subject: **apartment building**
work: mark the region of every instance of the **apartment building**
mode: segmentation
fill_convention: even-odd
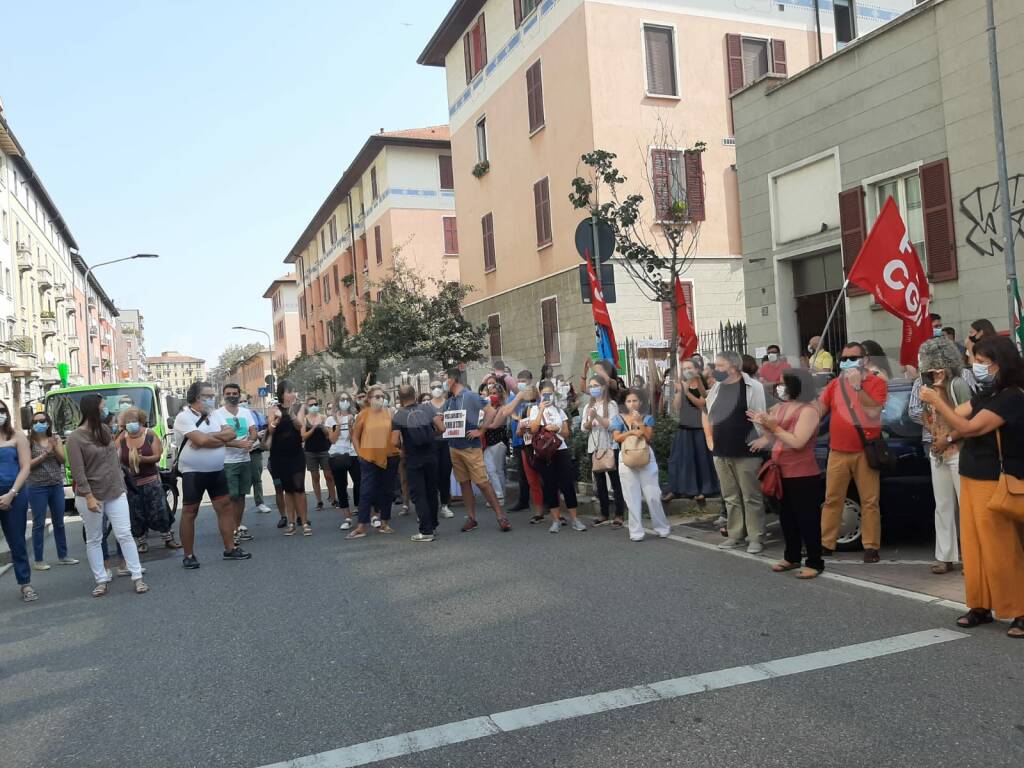
[[[146,362],[144,332],[144,319],[139,309],[120,309],[114,325],[115,333],[115,355],[117,378],[121,381],[140,381],[148,378],[148,367]]]
[[[895,199],[929,278],[932,309],[963,336],[970,321],[986,317],[1000,330],[1009,326],[988,58],[985,0],[927,0],[882,29],[854,42],[819,66],[783,81],[768,77],[734,96],[749,332],[752,344],[781,343],[784,353],[794,357],[824,326],[827,313],[837,304],[844,278],[887,198]],[[1024,105],[1024,5],[1015,0],[995,0],[1001,81],[1018,270],[1024,257]],[[847,339],[875,339],[894,357],[900,346],[901,324],[860,291],[852,291],[841,303],[826,346],[836,352]]]
[[[301,352],[298,285],[298,279],[296,273],[290,273],[272,282],[263,295],[264,299],[269,299],[272,305],[273,345],[273,358],[275,366],[281,370]]]
[[[250,404],[254,407],[263,408],[267,405],[267,396],[271,394],[267,389],[266,378],[272,371],[272,352],[265,350],[256,353],[241,361],[229,371],[225,382],[237,383],[241,388],[242,392],[248,395]],[[267,395],[260,395],[261,391],[266,391]]]
[[[193,382],[207,379],[205,359],[180,354],[178,351],[164,351],[158,356],[147,358],[146,362],[148,367],[150,380],[158,383],[166,393],[180,398],[184,397],[188,388]]]
[[[72,253],[72,262],[75,268],[74,277],[76,306],[73,313],[69,306],[67,313],[75,318],[75,326],[81,342],[78,359],[82,383],[112,383],[118,380],[115,363],[116,340],[119,334],[117,323],[119,312],[113,302],[93,275],[88,272],[88,266],[79,253]]]
[[[69,310],[74,303],[77,244],[60,212],[35,171],[0,108],[0,215],[3,257],[0,261],[0,305],[5,313],[0,324],[0,364],[1,390],[19,405],[40,399],[47,388],[60,382],[58,364],[67,363],[72,377],[82,374],[77,354],[81,342],[74,316]]]
[[[355,334],[370,305],[377,297],[380,281],[392,272],[397,253],[408,267],[425,277],[454,281],[459,280],[453,175],[448,126],[377,133],[369,137],[283,261],[296,269],[299,319],[299,349],[308,355],[324,350],[333,342],[332,322],[341,315],[348,331]]]
[[[822,3],[817,12],[808,0],[736,3],[731,0],[457,0],[419,57],[419,64],[446,68],[454,178],[457,194],[460,279],[474,288],[465,305],[467,318],[490,327],[490,354],[537,368],[542,361],[574,372],[594,348],[591,310],[582,300],[574,232],[583,215],[568,202],[572,179],[581,173],[580,156],[598,147],[618,154],[617,165],[629,181],[622,193],[644,194],[643,226],[658,238],[665,199],[686,199],[692,221],[700,227],[697,255],[683,278],[697,329],[717,329],[719,322],[744,319],[745,310],[738,188],[729,94],[767,73],[793,74],[912,6],[914,0],[836,0]],[[663,306],[644,297],[619,263],[613,266],[617,301],[609,307],[618,338],[668,337],[672,319]],[[707,151],[688,159],[683,150],[706,141]],[[662,124],[675,139],[669,147],[657,141]]]

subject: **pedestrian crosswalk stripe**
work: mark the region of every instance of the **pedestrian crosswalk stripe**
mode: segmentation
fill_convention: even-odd
[[[944,629],[932,629],[837,648],[604,692],[521,708],[396,735],[267,765],[261,768],[350,768],[555,722],[769,680],[843,665],[915,650],[968,637],[965,633]]]

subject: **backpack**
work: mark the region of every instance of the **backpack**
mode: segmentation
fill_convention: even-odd
[[[402,431],[403,439],[409,447],[423,448],[433,445],[437,436],[433,421],[433,413],[428,413],[426,409],[420,406],[402,409],[395,414],[394,422]]]

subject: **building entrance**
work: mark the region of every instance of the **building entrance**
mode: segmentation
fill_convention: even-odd
[[[806,350],[809,339],[822,333],[829,314],[838,300],[840,305],[824,339],[823,348],[836,356],[847,342],[847,330],[845,310],[845,299],[840,299],[840,292],[844,278],[841,252],[837,250],[793,261],[793,283],[797,320],[801,349]]]

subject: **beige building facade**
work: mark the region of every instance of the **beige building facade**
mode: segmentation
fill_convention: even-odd
[[[151,381],[157,382],[166,393],[180,398],[185,396],[187,389],[193,382],[207,379],[206,363],[203,359],[181,354],[176,351],[164,351],[158,356],[147,358],[147,364]]]
[[[698,330],[715,330],[721,322],[744,319],[745,310],[738,188],[729,95],[766,72],[797,73],[836,49],[837,31],[830,13],[820,29],[806,3],[735,3],[722,0],[628,1],[600,0],[458,0],[419,58],[421,64],[445,67],[457,196],[460,276],[473,290],[464,308],[468,318],[491,328],[491,355],[537,368],[542,361],[576,371],[594,347],[591,308],[582,301],[574,233],[584,215],[569,204],[572,179],[581,173],[580,156],[598,147],[618,154],[617,165],[629,181],[622,192],[645,195],[644,227],[654,239],[660,236],[653,189],[664,183],[703,214],[696,257],[684,276]],[[643,295],[619,263],[614,267],[617,301],[609,307],[618,338],[664,338],[668,333],[663,305]],[[910,0],[887,0],[874,18],[863,18],[855,36],[910,7]],[[698,164],[690,167],[681,151],[701,141],[708,145]],[[663,125],[671,140],[664,144]]]
[[[264,299],[270,299],[272,308],[273,344],[273,360],[276,367],[282,369],[301,352],[299,302],[296,274],[292,273],[272,282],[263,295]]]
[[[789,357],[798,356],[810,337],[820,332],[850,266],[885,201],[891,196],[900,207],[910,238],[928,271],[933,310],[963,338],[972,319],[988,318],[1000,329],[1009,328],[988,59],[984,0],[928,0],[879,31],[857,41],[816,67],[782,81],[768,77],[734,96],[748,322],[752,346],[778,342]],[[995,0],[1002,94],[1018,266],[1024,254],[1024,61],[1024,5],[1014,0]],[[874,339],[897,358],[902,326],[865,295],[853,295],[841,303],[828,346],[835,351],[847,339]]]

